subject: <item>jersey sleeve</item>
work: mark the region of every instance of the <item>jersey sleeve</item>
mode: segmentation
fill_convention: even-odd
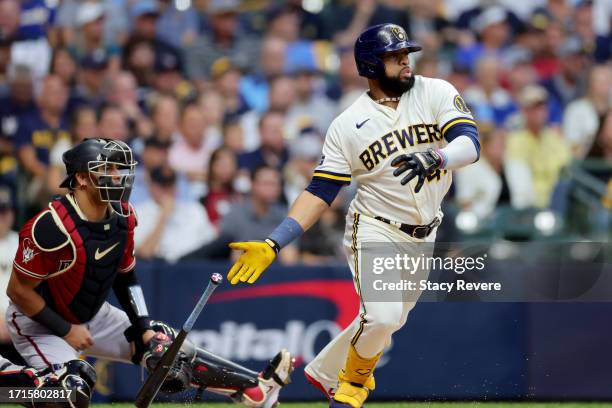
[[[351,169],[349,161],[345,157],[346,152],[340,140],[340,133],[336,123],[332,123],[327,133],[322,151],[322,156],[318,166],[314,169],[313,179],[324,179],[339,184],[350,184],[351,180]]]
[[[473,116],[467,105],[453,85],[443,80],[436,80],[436,84],[432,89],[433,95],[431,101],[434,116],[437,122],[438,128],[444,137],[454,126],[463,125],[467,125],[476,126]]]
[[[138,222],[137,216],[135,210],[130,203],[131,210],[131,214],[128,218],[128,230],[127,241],[121,261],[118,268],[118,272],[123,273],[128,272],[134,269],[136,264],[135,249],[134,236],[134,232]]]
[[[72,259],[72,253],[64,248],[57,251],[45,251],[38,246],[33,236],[32,227],[36,217],[27,222],[19,233],[19,241],[17,251],[13,263],[13,270],[26,278],[34,280],[43,280],[66,265],[71,263]]]

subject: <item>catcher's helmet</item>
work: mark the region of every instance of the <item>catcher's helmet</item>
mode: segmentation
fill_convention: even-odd
[[[128,202],[133,184],[136,162],[133,158],[132,149],[123,141],[98,138],[86,139],[63,154],[62,158],[66,168],[67,176],[59,186],[63,188],[74,189],[75,174],[80,172],[89,174],[90,179],[99,192],[101,201],[111,203],[114,211],[123,216],[128,216],[130,207]]]
[[[409,40],[405,31],[402,27],[394,24],[380,24],[368,28],[360,34],[355,44],[354,53],[356,63],[359,75],[372,79],[378,78],[384,74],[384,64],[380,56],[382,53],[406,49],[410,52],[420,51],[423,47]]]

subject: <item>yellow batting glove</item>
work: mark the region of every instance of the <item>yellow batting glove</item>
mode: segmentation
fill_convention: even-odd
[[[234,264],[227,275],[227,279],[233,284],[240,282],[246,282],[250,284],[254,283],[268,266],[273,262],[276,257],[278,251],[278,247],[276,243],[269,239],[263,241],[257,241],[235,242],[229,244],[229,248],[245,251]]]

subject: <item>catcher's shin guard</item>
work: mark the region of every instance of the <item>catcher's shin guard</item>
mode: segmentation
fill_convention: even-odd
[[[360,356],[353,345],[349,349],[345,367],[339,374],[339,386],[333,398],[333,402],[337,402],[349,405],[354,408],[358,408],[362,407],[369,394],[375,387],[373,372],[376,365],[382,354],[382,352],[371,358],[367,359]]]
[[[188,351],[186,351],[188,355],[192,355],[191,365],[192,369],[192,385],[196,387],[213,388],[223,394],[222,390],[227,390],[228,395],[245,389],[257,385],[258,381],[258,374],[257,373],[230,361],[217,356],[205,350],[189,344],[188,347],[192,347],[192,354]]]

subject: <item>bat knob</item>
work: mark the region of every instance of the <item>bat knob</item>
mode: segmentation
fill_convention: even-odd
[[[213,273],[211,276],[211,282],[216,285],[218,285],[223,282],[223,277],[221,274],[217,273]]]

